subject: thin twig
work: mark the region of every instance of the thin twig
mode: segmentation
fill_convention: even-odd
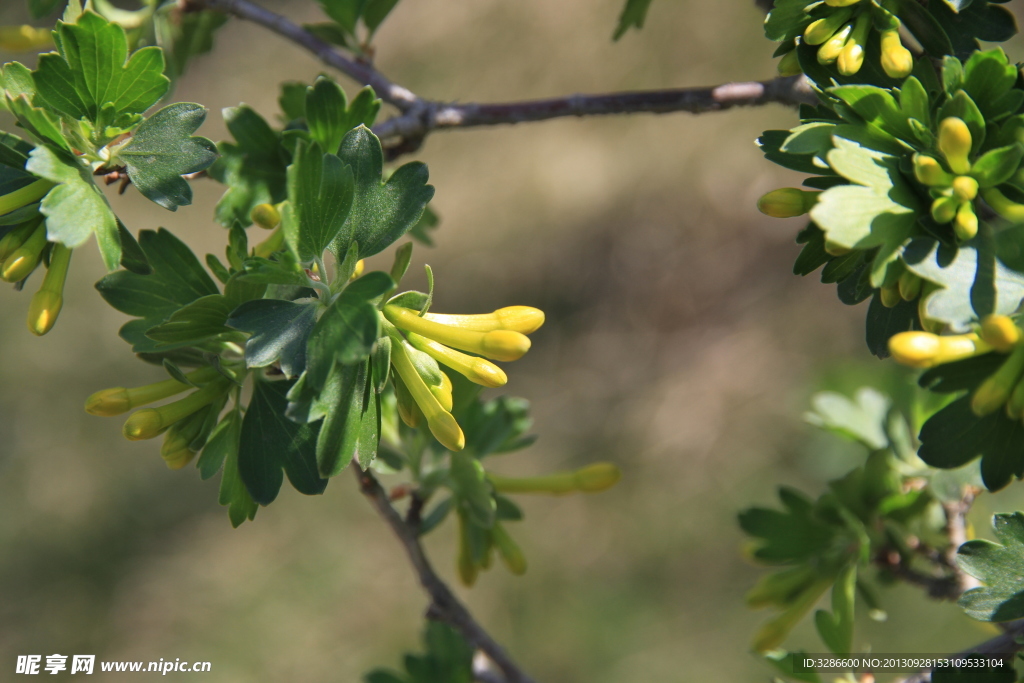
[[[285,17],[263,8],[248,0],[179,0],[186,11],[205,9],[217,10],[259,24],[297,44],[313,54],[325,64],[342,72],[359,82],[371,86],[379,97],[402,111],[406,111],[418,103],[419,98],[407,89],[393,83],[367,63],[350,59],[339,52],[331,45]]]
[[[421,584],[432,600],[426,616],[446,623],[460,632],[467,641],[486,654],[504,676],[505,683],[534,683],[532,678],[522,671],[503,649],[482,627],[434,571],[424,552],[415,529],[406,524],[390,502],[387,493],[370,471],[362,472],[355,463],[352,468],[359,482],[362,493],[367,497],[390,527],[404,547],[407,554]]]
[[[368,63],[346,57],[334,47],[281,15],[265,9],[248,0],[179,0],[186,10],[213,9],[260,24],[311,52],[327,65],[337,69],[360,83],[370,85],[380,97],[400,110],[401,114],[373,127],[375,135],[388,142],[389,158],[417,150],[426,136],[434,130],[508,124],[546,120],[560,117],[620,114],[685,112],[696,113],[721,111],[735,107],[779,103],[793,106],[803,103],[813,103],[817,100],[803,76],[780,78],[759,82],[739,82],[710,87],[683,88],[593,95],[574,95],[540,100],[484,104],[475,103],[455,104],[424,99],[407,89],[392,82]]]
[[[792,105],[815,102],[816,98],[803,76],[770,79],[766,81],[730,83],[716,86],[627,92],[596,95],[576,95],[539,100],[484,104],[447,104],[425,101],[402,115],[390,119],[374,127],[375,134],[383,140],[393,138],[420,139],[432,130],[513,124],[573,116],[684,112],[699,113],[720,111],[741,106],[754,106],[772,103]]]
[[[968,487],[960,501],[943,503],[943,508],[946,518],[946,533],[950,542],[945,554],[945,561],[957,579],[959,592],[961,593],[980,585],[979,581],[962,570],[956,562],[956,557],[959,547],[967,541],[966,526],[966,516],[974,501],[975,492]]]

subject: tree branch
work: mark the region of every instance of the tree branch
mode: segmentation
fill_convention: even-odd
[[[208,9],[221,11],[266,27],[317,56],[322,62],[344,73],[358,82],[371,86],[382,99],[398,108],[402,113],[374,127],[375,134],[388,144],[389,158],[417,150],[426,136],[434,130],[497,125],[546,120],[559,117],[640,113],[703,112],[721,111],[735,107],[780,103],[794,106],[803,103],[813,103],[817,100],[803,76],[771,79],[767,81],[731,83],[712,87],[685,88],[592,95],[575,95],[539,100],[485,104],[455,104],[423,99],[404,87],[393,83],[368,63],[346,57],[329,44],[282,16],[259,6],[248,0],[179,0],[186,10]]]
[[[577,95],[539,100],[484,104],[447,104],[430,101],[423,101],[402,115],[390,119],[374,127],[375,134],[383,140],[391,139],[420,140],[432,130],[512,124],[572,116],[683,112],[698,113],[721,111],[740,106],[754,106],[772,103],[792,105],[815,102],[816,98],[803,76],[770,79],[766,81],[730,83],[719,86],[626,92],[597,95]]]
[[[248,0],[179,0],[185,11],[195,11],[203,9],[217,10],[261,25],[302,47],[313,54],[325,64],[344,73],[358,82],[371,86],[380,98],[402,111],[408,110],[419,102],[419,98],[404,87],[394,84],[369,64],[351,59],[341,54],[334,47],[285,17],[263,8]]]
[[[367,497],[403,545],[420,583],[432,600],[427,612],[427,617],[445,622],[460,632],[467,640],[486,655],[503,674],[505,683],[534,683],[533,679],[520,669],[504,650],[479,624],[434,571],[424,552],[415,529],[404,522],[389,500],[388,495],[370,471],[363,472],[354,463],[352,468],[359,482],[362,493]]]

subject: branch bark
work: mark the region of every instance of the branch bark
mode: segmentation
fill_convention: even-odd
[[[504,650],[483,628],[434,571],[421,545],[415,528],[407,524],[391,504],[388,495],[371,472],[364,472],[354,463],[353,469],[363,493],[390,527],[403,546],[422,586],[429,596],[431,601],[426,617],[444,622],[456,629],[472,644],[486,655],[502,673],[505,683],[534,683],[533,679],[523,672]]]
[[[315,55],[325,64],[338,70],[360,83],[373,87],[378,96],[399,110],[400,114],[374,127],[374,133],[386,143],[392,158],[418,149],[426,135],[435,130],[522,123],[571,116],[682,112],[699,113],[721,111],[739,106],[753,106],[776,103],[794,106],[804,103],[813,103],[817,100],[803,76],[771,79],[766,81],[731,83],[710,87],[684,88],[591,95],[576,95],[538,100],[483,104],[478,103],[456,104],[424,99],[406,88],[392,82],[368,63],[346,57],[331,45],[282,16],[259,6],[248,0],[179,0],[186,10],[212,9],[262,25]]]

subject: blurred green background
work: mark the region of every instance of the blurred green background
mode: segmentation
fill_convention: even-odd
[[[801,178],[763,160],[753,141],[763,129],[791,127],[796,112],[774,106],[698,116],[681,114],[575,119],[434,134],[414,157],[428,163],[442,224],[433,249],[416,249],[415,264],[430,263],[437,277],[436,311],[472,312],[518,303],[539,306],[549,314],[527,358],[508,367],[509,391],[533,401],[537,445],[490,465],[500,473],[525,475],[610,459],[625,472],[620,486],[596,496],[520,499],[528,517],[511,528],[529,557],[530,571],[519,579],[496,567],[460,595],[538,682],[581,683],[767,680],[770,670],[748,651],[751,635],[765,614],[747,611],[741,597],[761,571],[743,560],[735,513],[752,504],[774,504],[774,489],[785,482],[817,495],[826,481],[858,463],[861,453],[801,423],[813,391],[882,383],[905,387],[908,376],[869,357],[862,340],[865,305],[847,309],[829,286],[790,275],[799,220],[769,220],[755,210],[758,195]],[[37,340],[24,327],[29,294],[0,289],[0,680],[10,680],[17,654],[96,654],[98,660],[211,660],[210,683],[356,681],[372,666],[396,666],[404,650],[416,650],[426,601],[398,545],[345,474],[314,499],[284,488],[278,502],[235,531],[217,504],[217,481],[201,482],[194,468],[169,472],[153,443],[129,443],[120,436],[121,420],[93,418],[82,411],[84,397],[102,387],[159,381],[162,370],[137,362],[115,333],[125,318],[105,305],[91,286],[103,273],[95,248],[76,251],[62,315],[54,333]],[[490,101],[770,78],[775,72],[760,13],[750,1],[656,0],[644,30],[610,42],[622,0],[406,1],[389,18],[377,36],[379,69],[423,96],[441,100]],[[211,113],[200,133],[219,141],[226,135],[219,110],[245,101],[271,119],[281,80],[311,81],[323,68],[315,59],[259,27],[232,20],[219,35],[215,52],[195,61],[172,97],[205,104]],[[882,593],[891,618],[882,625],[862,620],[855,646],[880,652],[938,652],[962,648],[991,635],[952,606],[930,603],[916,589],[898,587]],[[227,234],[209,218],[222,186],[197,180],[195,204],[170,214],[130,191],[111,201],[132,230],[169,227],[200,253],[222,253]],[[450,523],[427,538],[428,553],[454,584],[454,533]],[[1019,486],[981,500],[972,518],[983,533],[990,513],[1020,506]],[[301,22],[321,20],[315,4],[300,1],[265,3]],[[26,21],[22,1],[2,2],[0,25]],[[822,651],[810,628],[800,628],[788,644]],[[133,674],[97,674],[95,680],[132,680]],[[1024,42],[1007,44],[1011,57],[1024,58]]]

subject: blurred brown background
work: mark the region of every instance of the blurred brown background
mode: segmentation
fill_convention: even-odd
[[[497,566],[461,595],[538,682],[591,683],[767,680],[770,670],[749,653],[750,637],[765,614],[747,611],[741,597],[761,571],[743,561],[735,514],[750,504],[773,504],[777,484],[795,484],[817,496],[825,480],[858,463],[858,449],[817,434],[799,418],[814,390],[879,382],[905,386],[906,377],[869,357],[862,340],[865,306],[846,308],[828,285],[790,275],[799,221],[768,220],[753,208],[760,193],[801,179],[763,160],[753,141],[763,129],[791,127],[796,112],[773,106],[698,116],[683,114],[578,119],[434,134],[415,157],[428,163],[442,221],[434,249],[417,248],[415,263],[430,262],[438,278],[436,309],[470,313],[518,303],[539,306],[549,314],[529,356],[509,367],[509,391],[533,401],[539,443],[490,466],[503,473],[536,473],[610,459],[625,471],[619,487],[598,496],[520,499],[528,518],[511,528],[531,562],[527,575],[516,579]],[[17,654],[96,654],[98,660],[211,660],[210,683],[357,681],[369,667],[398,664],[401,651],[417,649],[425,601],[399,547],[344,474],[321,497],[307,498],[285,486],[277,502],[235,531],[217,504],[217,481],[201,482],[193,467],[170,473],[152,443],[129,443],[120,437],[120,420],[86,416],[81,403],[94,389],[159,381],[163,371],[137,362],[115,333],[125,318],[105,305],[91,286],[103,273],[94,247],[76,251],[64,311],[54,333],[37,340],[24,327],[29,294],[0,289],[0,680],[10,680]],[[769,78],[775,73],[759,12],[750,1],[655,0],[645,30],[609,41],[623,0],[405,0],[378,32],[378,67],[425,98],[489,101]],[[201,133],[218,141],[226,135],[219,110],[245,101],[272,119],[281,80],[310,81],[324,69],[312,57],[256,26],[233,21],[220,34],[215,52],[194,62],[173,98],[204,103],[211,113]],[[891,652],[938,652],[966,646],[990,634],[952,607],[928,603],[913,589],[898,587],[883,594],[891,618],[884,625],[863,621],[856,645]],[[227,234],[209,218],[222,186],[199,180],[194,205],[170,214],[130,192],[112,202],[132,230],[169,227],[200,253],[222,253]],[[445,576],[454,581],[453,530],[449,524],[427,539],[429,553]],[[303,22],[321,20],[315,4],[296,1],[264,4]],[[981,529],[989,512],[1019,505],[1012,492],[984,499],[974,518]],[[0,23],[20,23],[27,18],[21,1],[3,0]],[[799,629],[790,644],[822,650],[809,628]],[[95,681],[133,680],[133,674],[97,674]],[[1024,56],[1019,40],[1006,46],[1012,57]]]

